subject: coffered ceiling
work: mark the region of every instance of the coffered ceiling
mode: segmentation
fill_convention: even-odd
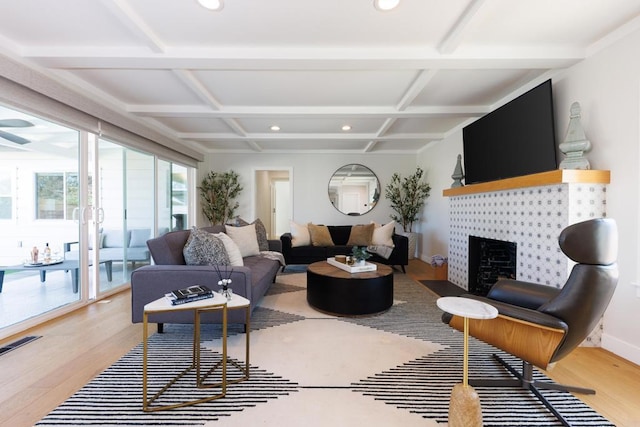
[[[640,1],[627,0],[402,0],[395,10],[383,12],[373,7],[373,0],[226,0],[221,11],[209,11],[193,0],[0,0],[0,52],[50,75],[60,82],[136,119],[177,142],[202,152],[288,152],[413,153],[439,140],[519,94],[585,58],[627,33],[640,27]]]

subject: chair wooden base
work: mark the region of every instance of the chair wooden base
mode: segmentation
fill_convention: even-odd
[[[535,380],[533,378],[533,365],[523,360],[522,372],[519,372],[499,356],[494,354],[494,358],[499,362],[512,374],[517,378],[512,379],[502,380],[481,379],[469,380],[470,384],[477,387],[519,387],[531,391],[563,425],[569,427],[571,426],[557,410],[553,406],[539,391],[539,389],[550,389],[585,394],[595,394],[595,390]]]

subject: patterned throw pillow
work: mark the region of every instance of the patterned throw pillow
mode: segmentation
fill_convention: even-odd
[[[230,265],[230,260],[223,242],[212,234],[206,231],[194,227],[183,249],[183,254],[187,265]]]
[[[258,241],[259,251],[269,251],[269,246],[266,228],[263,223],[258,217],[254,222],[250,223],[239,217],[235,220],[235,226],[245,226],[255,224],[257,241]]]

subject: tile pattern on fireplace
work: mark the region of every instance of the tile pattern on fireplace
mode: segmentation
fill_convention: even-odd
[[[606,184],[561,184],[456,196],[449,198],[450,225],[449,238],[449,281],[468,290],[468,235],[515,242],[518,250],[517,279],[559,287],[564,284],[572,265],[566,256],[560,250],[557,239],[562,229],[571,224],[593,218],[606,217]],[[599,341],[599,337],[591,337],[591,341]]]

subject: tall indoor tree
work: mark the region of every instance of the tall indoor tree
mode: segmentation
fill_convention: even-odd
[[[212,225],[221,224],[225,224],[229,219],[234,217],[235,211],[239,206],[239,202],[233,200],[239,196],[243,188],[239,182],[239,175],[233,171],[222,172],[224,173],[210,171],[203,179],[198,189],[200,193],[203,214],[209,220]]]

